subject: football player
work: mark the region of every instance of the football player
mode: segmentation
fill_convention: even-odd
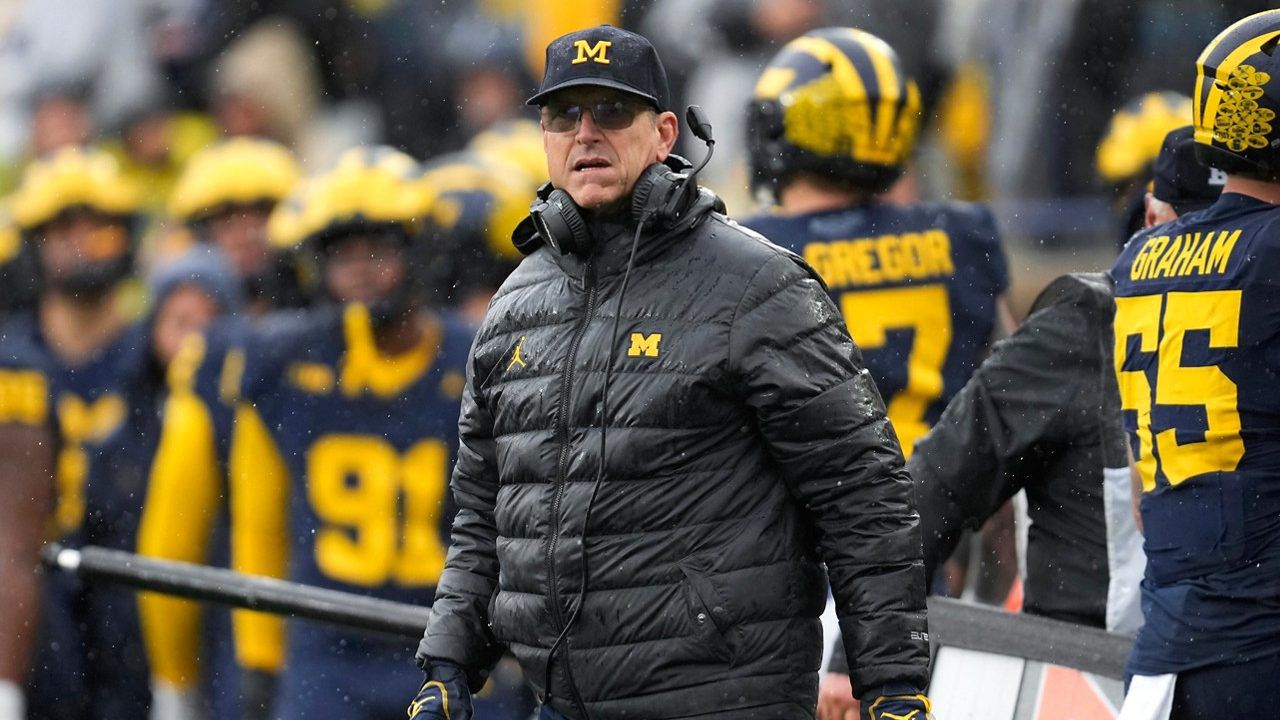
[[[511,233],[528,212],[528,200],[547,176],[539,126],[531,121],[508,121],[475,136],[465,151],[440,156],[427,164],[423,179],[435,196],[430,213],[429,291],[433,300],[456,308],[462,316],[478,325],[492,295],[522,257],[511,242]]]
[[[887,405],[887,412],[907,457],[982,360],[990,340],[1008,325],[1002,297],[1008,285],[1005,257],[993,216],[986,207],[961,203],[892,204],[881,198],[902,175],[915,147],[921,101],[915,82],[904,72],[893,49],[878,37],[854,28],[828,28],[808,33],[785,46],[760,75],[748,114],[752,179],[757,189],[769,192],[777,204],[770,212],[742,222],[805,258],[823,277]]]
[[[1032,529],[1026,545],[1023,612],[1134,635],[1142,624],[1138,590],[1145,562],[1132,502],[1131,471],[1111,356],[1114,295],[1106,273],[1077,273],[1056,278],[1036,299],[1026,320],[988,356],[919,445],[908,464],[920,511],[926,573],[952,552],[963,527],[980,524],[1018,491],[1026,491]],[[1146,228],[1213,205],[1222,188],[1214,182],[1219,173],[1196,160],[1191,125],[1169,132],[1155,162],[1153,190],[1146,195]],[[821,689],[818,717],[843,719],[857,716],[842,656],[838,651]]]
[[[46,373],[21,365],[12,368],[6,364],[0,371],[0,471],[7,501],[0,503],[0,639],[0,720],[26,720],[23,686],[30,669],[35,641],[33,628],[37,627],[40,591],[38,551],[44,536],[44,523],[52,509],[54,453],[54,432],[48,398]],[[0,333],[0,347],[8,345],[4,335]],[[5,349],[5,359],[13,359]]]
[[[1211,207],[1143,231],[1130,240],[1110,273],[1115,284],[1115,365],[1125,426],[1144,492],[1140,503],[1148,568],[1142,586],[1144,620],[1126,669],[1132,675],[1124,717],[1183,718],[1266,716],[1280,706],[1280,603],[1280,499],[1276,376],[1280,333],[1280,294],[1274,280],[1280,258],[1280,153],[1275,118],[1280,109],[1280,11],[1271,10],[1245,18],[1219,34],[1199,55],[1192,98],[1196,148],[1203,162],[1228,174],[1221,197]]]
[[[233,371],[243,356],[236,343],[248,329],[243,318],[232,318],[212,328],[206,337],[187,339],[170,374],[161,435],[151,467],[147,502],[138,539],[139,553],[156,557],[225,566],[229,563],[225,501],[225,452],[232,412],[227,393],[219,388],[223,366]],[[213,248],[230,263],[238,293],[248,299],[247,316],[255,319],[272,309],[303,304],[293,249],[273,243],[267,226],[272,212],[300,181],[300,171],[291,151],[276,143],[262,139],[235,138],[199,151],[187,165],[169,201],[169,211],[198,242]],[[200,608],[197,604],[147,592],[138,596],[152,673],[153,717],[188,718],[203,700],[206,713],[218,717],[241,716],[238,674],[231,647],[229,614],[221,607]]]
[[[71,546],[85,541],[90,455],[122,426],[128,414],[127,387],[132,370],[142,366],[145,350],[137,328],[129,325],[120,286],[132,273],[142,195],[124,178],[114,160],[102,152],[68,148],[29,166],[11,202],[13,218],[38,267],[40,289],[35,310],[11,317],[0,332],[0,360],[10,381],[10,390],[0,394],[0,417],[31,422],[48,418],[57,451],[55,472],[44,480],[55,484],[57,500],[48,534]],[[59,718],[135,718],[146,712],[146,682],[132,602],[104,604],[96,588],[83,586],[67,574],[45,577],[40,640],[28,700],[32,716]],[[0,446],[12,449],[16,424],[1,430]],[[112,646],[114,639],[133,637],[134,647]],[[116,487],[97,488],[100,497],[116,492]]]
[[[915,146],[921,101],[914,81],[904,73],[892,48],[872,34],[850,28],[828,28],[809,33],[787,44],[762,72],[749,113],[752,181],[778,201],[772,212],[748,219],[743,223],[805,258],[824,279],[888,406],[888,413],[906,455],[977,366],[997,328],[1000,299],[1008,284],[1004,253],[992,214],[985,207],[958,203],[889,204],[876,199],[900,177]]]
[[[263,139],[234,138],[200,151],[188,163],[169,199],[169,214],[185,224],[197,239],[215,246],[229,261],[243,284],[249,303],[247,309],[252,315],[260,315],[271,309],[300,305],[299,289],[292,254],[271,244],[268,238],[268,219],[276,204],[292,190],[300,178],[300,170],[291,152],[280,144]]]
[[[218,495],[218,463],[205,466],[192,484],[189,449],[203,458],[221,456],[231,483],[232,541],[236,569],[381,597],[429,605],[451,517],[445,497],[463,370],[472,330],[463,322],[425,306],[421,294],[421,225],[434,197],[411,158],[384,148],[350,151],[331,172],[308,180],[272,214],[273,240],[300,241],[323,291],[320,308],[301,316],[269,318],[252,331],[211,333],[204,363],[191,382],[194,392],[176,393],[169,406],[186,405],[183,423],[197,432],[171,432],[169,417],[152,481],[144,532],[159,555],[201,560],[189,551],[205,537]],[[236,618],[237,655],[248,672],[244,691],[249,715],[291,718],[319,716],[380,717],[402,710],[389,686],[418,676],[408,644],[299,622],[285,630],[281,618],[244,613]],[[150,613],[144,604],[154,664],[182,689],[191,687],[198,620],[188,611]],[[205,488],[193,499],[191,485]]]
[[[1128,101],[1112,117],[1096,151],[1097,174],[1111,187],[1114,211],[1120,224],[1121,245],[1135,232],[1143,227],[1145,212],[1144,198],[1149,188],[1152,166],[1158,155],[1163,140],[1169,131],[1187,124],[1191,111],[1191,98],[1171,91],[1157,91],[1143,94]]]
[[[429,604],[444,561],[452,509],[447,501],[447,477],[456,440],[456,420],[472,330],[468,323],[424,305],[416,284],[421,247],[415,239],[430,198],[411,159],[392,150],[352,150],[332,172],[309,183],[301,215],[304,249],[314,260],[329,305],[298,320],[260,329],[250,341],[230,449],[233,566],[239,570],[415,604]],[[236,619],[237,649],[244,667],[280,676],[273,716],[287,719],[339,715],[346,718],[382,718],[401,710],[394,688],[417,680],[410,645],[346,630],[300,623],[289,626],[287,640],[279,617],[242,613]]]

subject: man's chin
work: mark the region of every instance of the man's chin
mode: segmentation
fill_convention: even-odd
[[[622,199],[624,194],[619,192],[614,188],[604,188],[596,186],[591,186],[569,193],[576,203],[583,211],[594,213],[603,211],[607,212],[611,208],[617,206]]]

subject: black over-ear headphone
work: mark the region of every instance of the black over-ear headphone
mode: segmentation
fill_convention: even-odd
[[[714,146],[709,123],[698,106],[688,106],[686,121],[694,135],[708,145],[708,153],[696,169],[691,170],[692,164],[678,155],[669,155],[666,161],[654,163],[643,172],[633,188],[630,216],[633,222],[653,228],[665,228],[674,224],[697,197],[696,175],[709,162]],[[580,209],[566,191],[554,187],[548,181],[538,189],[537,197],[530,209],[530,218],[540,238],[560,254],[590,255],[595,243]]]

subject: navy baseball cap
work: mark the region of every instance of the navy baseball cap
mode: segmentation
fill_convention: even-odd
[[[1195,154],[1194,130],[1190,125],[1170,131],[1166,136],[1154,166],[1153,196],[1157,199],[1170,204],[1179,215],[1205,208],[1213,204],[1221,193],[1226,180],[1226,174],[1220,170],[1208,167],[1200,163]]]
[[[661,111],[669,109],[669,90],[666,72],[652,44],[642,35],[608,25],[602,25],[561,36],[547,45],[545,73],[538,92],[527,100],[527,105],[542,105],[550,94],[562,89],[579,86],[600,86],[624,91],[645,99]]]

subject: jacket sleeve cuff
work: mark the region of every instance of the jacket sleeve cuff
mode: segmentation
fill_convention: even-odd
[[[445,636],[435,635],[425,637],[420,643],[415,659],[416,664],[425,672],[430,674],[433,665],[448,664],[460,669],[466,676],[469,689],[474,693],[479,692],[485,684],[496,661],[492,662],[476,659],[468,661],[455,643],[450,643]]]

